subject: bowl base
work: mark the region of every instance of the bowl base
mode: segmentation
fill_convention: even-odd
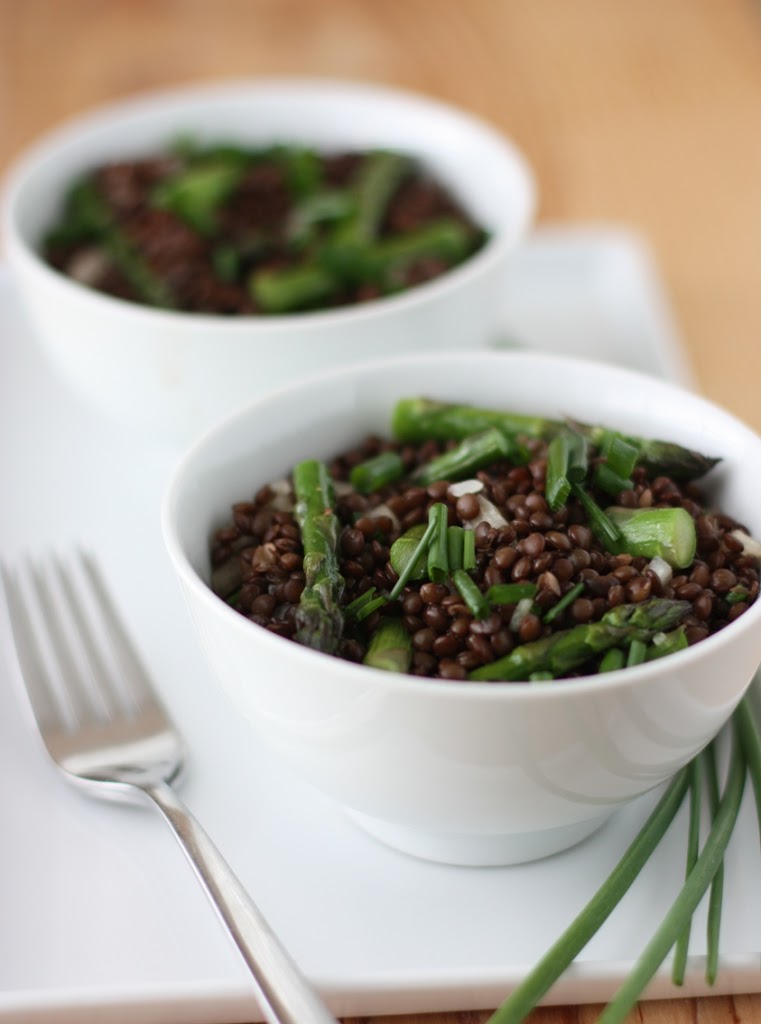
[[[484,866],[507,866],[535,860],[560,852],[577,844],[600,828],[609,817],[610,813],[570,825],[524,833],[482,834],[460,834],[431,831],[400,825],[372,817],[347,808],[347,814],[360,828],[385,844],[397,850],[422,859],[454,865],[475,867]]]

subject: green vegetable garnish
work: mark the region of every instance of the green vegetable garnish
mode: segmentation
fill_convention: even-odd
[[[620,532],[620,540],[612,542],[612,549],[647,558],[661,557],[674,568],[685,568],[691,564],[695,556],[697,537],[693,517],[683,507],[630,509],[613,506],[605,510],[606,515]]]
[[[445,441],[460,438],[490,427],[497,427],[509,436],[522,435],[551,439],[560,431],[569,429],[567,423],[556,420],[416,397],[402,399],[397,402],[392,415],[392,429],[397,439],[416,442],[432,439]],[[703,475],[720,461],[674,443],[619,434],[622,439],[637,450],[637,464],[642,465],[655,474],[668,476],[675,480],[692,480]],[[581,434],[592,444],[601,450],[609,439],[611,432],[608,428],[573,422],[573,430]]]
[[[366,654],[363,659],[363,665],[384,670],[405,673],[409,671],[412,659],[412,642],[409,634],[401,620],[393,618],[384,618],[371,637]]]
[[[249,290],[258,307],[264,312],[281,314],[295,312],[307,307],[326,302],[337,292],[340,282],[333,274],[321,267],[314,265],[306,265],[286,268],[282,270],[260,270],[253,273],[249,280]]]
[[[480,681],[515,681],[527,679],[531,673],[540,670],[549,670],[556,676],[562,676],[604,653],[611,647],[631,644],[632,640],[649,640],[654,634],[674,627],[691,606],[689,602],[654,598],[637,604],[623,604],[608,610],[601,620],[576,626],[516,647],[506,656],[472,671],[468,678]]]
[[[464,569],[458,569],[453,572],[453,581],[459,593],[470,612],[477,619],[484,619],[491,611],[488,599]]]
[[[417,580],[426,578],[428,540],[433,532],[425,522],[412,527],[399,537],[391,546],[389,556],[390,563],[397,576],[405,579],[405,584],[410,580]]]
[[[479,469],[493,462],[509,458],[514,452],[514,446],[506,436],[498,429],[490,429],[481,433],[467,437],[455,448],[443,453],[417,469],[411,476],[415,483],[425,486],[440,480],[457,481],[472,475]]]
[[[680,807],[689,786],[689,771],[685,768],[676,774],[656,806],[616,866],[588,903],[493,1015],[488,1019],[487,1024],[518,1024],[523,1021],[604,923],[631,886],[664,835]]]
[[[512,583],[510,584],[496,584],[488,588],[486,593],[486,597],[489,603],[496,606],[507,604],[512,604],[528,598],[532,598],[536,595],[538,588],[536,584],[532,583]]]
[[[429,541],[427,560],[427,571],[429,579],[438,583],[443,583],[448,579],[449,573],[447,528],[448,509],[444,503],[434,503],[429,510],[429,523],[434,524],[434,529]]]
[[[404,473],[404,464],[400,455],[392,451],[385,451],[353,467],[350,472],[350,483],[360,494],[369,494],[402,477]]]
[[[583,436],[569,430],[561,430],[548,445],[545,495],[551,510],[556,511],[565,505],[570,494],[573,483],[581,484],[586,476],[588,465],[587,442]]]
[[[200,234],[207,237],[215,230],[218,209],[231,194],[245,173],[245,167],[237,160],[222,161],[216,160],[194,165],[159,183],[153,191],[152,202],[158,207],[172,212]]]
[[[296,466],[293,473],[293,481],[296,500],[294,514],[300,529],[304,551],[303,564],[305,583],[296,613],[297,639],[300,643],[326,653],[334,653],[342,633],[343,619],[340,603],[344,588],[344,581],[338,567],[337,546],[339,524],[334,512],[334,493],[326,466],[317,460],[306,460]]]

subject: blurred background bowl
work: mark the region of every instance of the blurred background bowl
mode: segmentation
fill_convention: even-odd
[[[615,809],[664,781],[688,761],[714,736],[742,697],[761,658],[761,601],[722,630],[682,652],[632,668],[583,679],[525,684],[446,682],[377,671],[310,650],[248,621],[210,591],[209,544],[213,531],[228,522],[232,503],[250,499],[263,484],[282,478],[301,458],[328,458],[350,448],[370,433],[389,434],[393,402],[422,392],[437,399],[602,424],[631,434],[671,440],[723,459],[704,480],[707,499],[761,537],[761,509],[756,482],[761,472],[761,439],[727,412],[677,386],[607,365],[542,354],[473,352],[396,358],[330,373],[259,400],[209,432],[191,448],[178,467],[164,502],[163,529],[168,551],[213,671],[237,710],[292,769],[344,806],[363,827],[393,846],[422,857],[465,864],[509,863],[543,856],[571,845],[597,829]]]
[[[68,124],[45,138],[19,159],[9,175],[4,202],[4,239],[6,256],[29,315],[48,357],[79,394],[109,415],[158,436],[188,438],[257,395],[319,370],[385,354],[422,350],[473,349],[489,344],[497,324],[505,265],[532,223],[535,203],[533,176],[521,154],[501,135],[468,114],[423,96],[366,84],[307,79],[278,79],[218,84],[161,92],[110,106]],[[401,295],[371,301],[358,307],[276,316],[228,317],[152,309],[99,293],[50,268],[39,254],[41,240],[57,219],[67,190],[80,174],[103,163],[160,154],[178,137],[189,135],[201,143],[228,142],[250,145],[303,144],[324,151],[388,148],[411,154],[460,201],[467,212],[491,234],[486,246],[458,267]]]

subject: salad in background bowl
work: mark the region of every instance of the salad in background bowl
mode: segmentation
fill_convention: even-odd
[[[12,169],[5,189],[3,225],[5,256],[47,357],[76,390],[105,414],[159,436],[188,439],[222,416],[261,394],[312,373],[385,354],[487,346],[497,325],[505,267],[532,223],[535,201],[534,182],[526,161],[510,141],[466,113],[427,98],[375,85],[304,78],[214,84],[161,92],[112,105],[60,128],[26,152]],[[304,166],[294,168],[306,152],[330,160],[348,153],[375,154],[375,164],[341,190],[330,188],[307,218],[304,208],[287,225],[296,235],[330,219],[343,236],[318,266],[267,264],[264,282],[229,237],[215,235],[220,211],[211,199],[230,199],[241,157],[265,152],[304,185]],[[438,235],[418,252],[439,261],[446,250],[447,271],[434,275],[417,265],[419,283],[397,292],[399,273],[384,284],[389,249],[400,246],[398,234],[365,242],[351,229],[356,193],[386,191],[400,161],[441,188],[461,222],[453,231],[451,211],[423,225]],[[128,232],[115,223],[107,198],[129,200],[135,181],[124,168],[149,168],[179,138],[194,140],[147,192],[150,208]],[[180,256],[171,247],[195,231],[197,245],[210,245],[211,272],[193,277],[179,303]],[[233,286],[239,268],[245,278],[251,316],[225,313],[196,290]],[[363,302],[348,301],[343,274],[350,278],[361,262],[371,279],[358,282]],[[117,298],[89,285],[115,269]],[[236,245],[244,236],[245,201],[232,211]],[[123,296],[139,284],[157,303],[151,306]],[[88,240],[85,253],[70,251],[78,231]],[[145,241],[153,263],[137,252],[137,239]],[[99,188],[89,187],[100,169]],[[465,245],[459,228],[467,221]],[[254,313],[268,303],[268,315]],[[294,289],[303,301],[291,302]]]

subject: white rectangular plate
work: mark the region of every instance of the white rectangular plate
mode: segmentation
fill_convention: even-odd
[[[659,794],[649,794],[616,816],[596,836],[564,854],[530,865],[500,869],[456,868],[416,861],[380,845],[355,828],[336,807],[258,750],[210,680],[164,554],[159,527],[160,496],[179,453],[173,447],[153,445],[99,421],[65,391],[43,363],[4,271],[0,276],[0,556],[11,563],[24,552],[83,543],[97,556],[192,753],[184,796],[337,1016],[489,1008],[497,1005],[581,907],[622,853]],[[164,824],[150,811],[96,802],[72,790],[45,759],[25,716],[4,615],[0,617],[0,1017],[18,1022],[228,1022],[256,1020],[258,1013],[246,972]],[[541,229],[517,257],[507,282],[503,342],[603,358],[690,384],[689,372],[645,245],[627,231]],[[611,996],[669,904],[684,872],[685,813],[619,907],[550,995],[553,1002],[595,1002]],[[722,970],[714,993],[761,990],[761,861],[752,803],[748,793],[727,857]],[[676,991],[665,967],[648,991],[652,997],[708,993],[703,978],[704,908],[698,909],[686,984]]]

